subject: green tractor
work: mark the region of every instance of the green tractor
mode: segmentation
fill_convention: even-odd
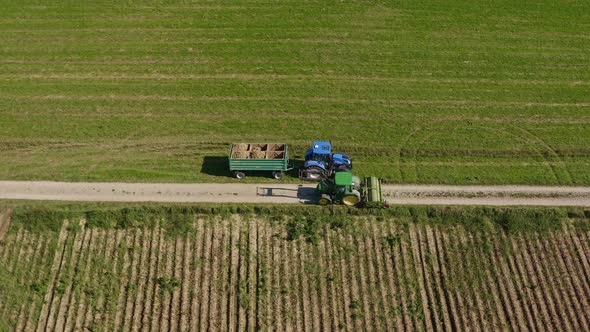
[[[363,179],[362,184],[358,177],[354,176],[349,172],[339,172],[334,174],[334,178],[325,178],[317,185],[316,190],[319,205],[342,204],[348,206],[354,206],[372,208],[381,208],[388,207],[383,198],[380,181],[375,177],[367,177]]]

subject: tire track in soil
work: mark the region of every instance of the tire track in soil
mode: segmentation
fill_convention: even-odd
[[[142,260],[144,260],[144,251],[149,245],[151,236],[147,235],[141,230],[137,228],[132,248],[131,246],[132,253],[131,264],[129,270],[129,277],[126,289],[125,288],[126,294],[124,308],[124,315],[121,330],[126,331],[131,330],[134,324],[134,312],[138,286]]]
[[[436,258],[431,256],[428,248],[428,244],[424,228],[429,226],[416,225],[414,229],[418,247],[419,258],[423,276],[429,301],[429,306],[432,319],[432,324],[435,330],[439,331],[445,329],[445,323],[442,318],[442,311],[444,310],[442,306],[442,301],[444,301],[444,297],[440,297],[436,291],[436,288],[438,284],[434,270],[434,265]]]
[[[229,290],[226,310],[227,320],[226,330],[231,331],[238,331],[239,329],[238,297],[239,289],[239,272],[238,268],[240,256],[240,252],[239,248],[240,244],[240,222],[232,222],[229,227],[230,237],[229,259],[228,274],[228,288]]]
[[[150,238],[149,257],[147,260],[147,268],[144,267],[142,271],[145,273],[141,279],[144,280],[143,293],[143,299],[140,313],[135,320],[134,329],[139,324],[138,331],[145,331],[150,329],[150,319],[153,311],[152,311],[155,295],[155,281],[158,267],[159,249],[161,244],[163,233],[163,229],[158,222],[151,231],[152,233]]]
[[[42,307],[37,326],[35,331],[44,331],[46,328],[46,324],[49,317],[49,307],[53,300],[55,285],[59,276],[59,271],[62,265],[62,261],[64,257],[66,249],[66,243],[70,238],[65,221],[60,231],[56,251],[51,269],[50,276],[51,283],[50,283],[49,287],[42,303]]]
[[[574,242],[570,234],[570,230],[567,225],[563,225],[562,230],[563,235],[562,238],[565,245],[560,248],[568,249],[566,251],[568,259],[571,263],[571,270],[576,279],[580,281],[578,285],[577,289],[580,289],[583,293],[586,299],[590,298],[590,289],[587,283],[581,281],[586,280],[590,280],[590,274],[588,274],[590,271],[584,270],[584,261],[578,253]]]
[[[288,299],[282,288],[289,285],[285,278],[287,276],[286,269],[286,259],[282,259],[286,257],[285,241],[281,233],[276,233],[272,236],[273,246],[273,280],[274,278],[273,287],[273,291],[278,294],[278,304],[275,309],[275,313],[273,316],[274,326],[276,326],[277,331],[283,331],[288,329],[287,322],[287,317]]]
[[[27,282],[42,280],[42,276],[44,271],[42,262],[47,259],[47,252],[52,240],[50,236],[44,239],[40,235],[39,241],[40,247],[36,253],[32,263],[32,268],[28,272],[26,278]],[[38,304],[37,295],[33,292],[29,297],[28,305],[24,304],[22,309],[24,314],[21,320],[22,324],[16,331],[29,331],[32,329],[30,325],[34,320],[36,323],[36,317],[34,317],[35,310]],[[29,284],[29,286],[33,286],[33,284]]]
[[[257,263],[259,254],[257,250],[258,246],[256,221],[252,219],[248,219],[249,235],[248,266],[248,289],[249,299],[247,318],[248,316],[248,322],[247,326],[249,331],[253,331],[256,330],[256,319],[257,315],[256,308],[256,304],[257,286],[259,282],[257,278]]]
[[[394,289],[393,271],[390,264],[390,260],[388,259],[386,249],[382,247],[382,242],[386,237],[383,233],[383,228],[381,224],[378,227],[374,219],[371,223],[371,230],[372,238],[365,240],[368,242],[367,247],[372,248],[372,252],[368,253],[373,257],[373,267],[369,269],[369,274],[377,276],[375,281],[380,296],[381,312],[385,319],[381,327],[383,331],[403,331],[403,323],[399,319],[401,313],[396,310],[400,308],[397,300],[394,295],[396,292]]]
[[[189,319],[189,331],[196,331],[200,325],[199,317],[200,311],[201,299],[203,298],[202,291],[200,287],[202,283],[203,262],[205,242],[205,220],[199,219],[196,226],[196,235],[191,244],[192,249],[191,262],[191,276],[190,303],[191,313]]]
[[[5,212],[0,212],[0,244],[3,243],[4,239],[10,228],[12,217],[13,211],[14,210],[9,208],[4,211]],[[4,245],[0,245],[0,250],[4,252]]]
[[[55,325],[56,317],[63,294],[64,290],[63,287],[64,283],[63,279],[64,271],[69,268],[69,260],[75,250],[75,244],[80,242],[80,235],[68,233],[68,239],[65,241],[61,261],[53,280],[53,289],[50,302],[46,303],[47,309],[46,317],[44,325],[44,330],[53,330]],[[21,244],[20,249],[27,246],[27,238],[26,235]],[[17,256],[17,262],[21,259],[19,250],[19,256]],[[16,267],[15,265],[12,269],[13,273]]]
[[[549,239],[557,256],[558,263],[561,269],[561,275],[566,275],[558,280],[565,280],[566,284],[565,286],[567,295],[566,300],[569,298],[571,303],[578,303],[578,301],[584,301],[587,306],[588,295],[584,293],[583,289],[586,284],[584,277],[581,280],[575,272],[577,265],[571,261],[571,252],[567,249],[572,243],[566,243],[568,235],[564,229],[563,232],[558,239],[554,233],[550,235]],[[577,319],[580,323],[588,321],[586,315],[583,315]]]
[[[365,323],[365,329],[378,329],[377,323],[379,318],[373,305],[375,302],[375,297],[373,294],[372,288],[369,284],[369,278],[367,275],[367,267],[366,262],[369,258],[366,249],[363,244],[365,236],[364,230],[350,237],[350,239],[355,245],[357,249],[357,255],[354,255],[353,260],[355,258],[358,275],[359,286],[361,294],[363,294],[362,298],[363,310],[363,319]],[[359,237],[363,237],[360,240]]]
[[[317,325],[321,331],[330,331],[336,329],[331,318],[332,318],[329,311],[333,308],[329,296],[329,287],[326,282],[329,282],[329,271],[323,254],[325,251],[325,244],[327,235],[324,235],[322,239],[314,246],[312,248],[313,254],[312,261],[307,264],[317,264],[317,271],[315,278],[314,286],[316,287],[316,301],[314,305],[317,313]],[[324,232],[328,231],[324,226]]]
[[[238,296],[237,300],[238,304],[238,324],[237,326],[239,330],[247,330],[249,322],[250,296],[249,292],[250,288],[250,255],[251,231],[248,220],[240,220],[241,230],[239,249],[240,254],[239,257],[239,267]]]
[[[412,245],[410,234],[411,230],[409,228],[405,230],[406,239],[400,241],[401,263],[403,269],[401,275],[404,281],[403,285],[401,287],[407,289],[408,307],[408,311],[412,320],[413,330],[422,330],[426,329],[424,318],[424,308],[421,302],[421,294],[419,294],[419,286],[414,283],[418,280],[410,250],[408,247]]]
[[[461,330],[461,320],[463,312],[462,308],[458,307],[457,300],[458,295],[457,291],[453,286],[447,285],[447,281],[452,279],[452,277],[447,270],[450,264],[448,255],[444,249],[443,251],[444,243],[443,236],[440,230],[436,228],[432,229],[433,244],[434,248],[432,249],[438,259],[438,263],[440,267],[440,277],[442,286],[447,303],[447,308],[451,325],[453,331]]]
[[[269,228],[270,228],[269,222],[264,220],[259,220],[259,246],[262,245],[263,255],[262,262],[260,265],[260,271],[261,289],[258,306],[259,318],[259,322],[258,327],[262,330],[270,330],[274,327],[277,327],[272,322],[271,318],[273,313],[270,309],[272,307],[276,307],[278,303],[274,300],[273,279],[273,271],[275,270],[275,266],[273,263],[271,241]]]
[[[301,331],[301,327],[297,325],[300,321],[298,316],[299,310],[299,305],[297,292],[300,288],[296,280],[296,272],[290,264],[294,259],[292,242],[289,242],[283,235],[282,240],[283,248],[282,256],[284,260],[284,264],[283,277],[286,278],[286,283],[280,283],[283,285],[287,285],[287,287],[281,290],[284,294],[283,310],[284,308],[283,316],[285,320],[285,329],[290,330]]]
[[[352,324],[354,332],[362,330],[362,324],[358,314],[360,294],[355,274],[356,269],[353,265],[353,261],[352,257],[354,254],[351,245],[350,237],[343,234],[339,233],[338,240],[340,248],[342,248],[343,281],[343,288],[344,288],[349,290],[347,299],[349,303],[345,303]]]
[[[552,320],[549,314],[548,309],[546,306],[544,295],[541,289],[531,262],[527,260],[525,253],[527,248],[520,243],[513,237],[511,241],[514,250],[517,254],[516,259],[523,274],[526,279],[526,283],[525,287],[529,289],[533,296],[533,303],[535,307],[535,311],[539,313],[541,317],[541,322],[542,324],[539,328],[543,330],[551,329],[552,324]]]
[[[205,239],[203,247],[203,251],[202,262],[203,266],[202,273],[200,277],[201,283],[201,296],[197,297],[199,304],[199,326],[198,331],[205,331],[207,328],[207,324],[209,319],[208,312],[209,303],[207,303],[205,299],[209,299],[209,284],[211,280],[210,276],[212,257],[212,247],[214,234],[213,231],[214,225],[206,225],[204,235]]]
[[[29,281],[26,277],[31,274],[31,269],[35,267],[34,262],[38,253],[42,246],[42,243],[40,234],[31,234],[32,238],[26,252],[24,263],[19,267],[20,272],[18,273],[19,277],[18,284],[26,287]],[[27,300],[20,305],[16,304],[10,318],[14,325],[15,331],[21,330],[24,323],[25,310],[26,306],[25,303],[30,303],[29,294],[26,294]],[[6,315],[0,317],[7,317]]]
[[[193,281],[190,274],[191,268],[192,247],[191,234],[186,234],[183,241],[183,245],[184,249],[182,255],[182,277],[181,292],[179,304],[180,312],[180,316],[178,322],[177,330],[181,332],[189,330],[189,318],[191,314],[191,310],[189,290],[192,286]]]
[[[553,254],[546,255],[547,249],[542,244],[538,234],[535,234],[533,238],[535,251],[539,253],[540,257],[536,262],[542,269],[541,273],[550,281],[543,281],[547,284],[551,291],[551,296],[554,301],[555,310],[558,314],[553,317],[560,320],[561,324],[560,329],[568,331],[579,331],[579,325],[575,329],[572,325],[576,319],[574,313],[569,309],[574,307],[567,296],[562,296],[563,289],[563,285],[560,279],[559,272],[559,265],[555,260]]]
[[[432,227],[425,226],[422,235],[423,241],[426,245],[426,255],[430,257],[432,269],[432,282],[436,290],[436,296],[438,300],[439,315],[442,319],[442,327],[439,329],[448,331],[457,330],[452,321],[449,314],[452,310],[448,301],[448,297],[444,290],[445,288],[444,279],[443,279],[439,260],[440,258],[436,250]]]
[[[503,259],[499,256],[500,248],[497,240],[498,234],[491,238],[491,252],[489,256],[489,266],[493,269],[492,272],[494,276],[495,283],[501,298],[501,303],[505,311],[507,322],[510,322],[510,330],[515,331],[522,330],[526,330],[525,319],[518,303],[516,293],[510,277],[509,279],[506,265]]]
[[[94,308],[94,313],[92,323],[93,328],[100,330],[105,328],[105,323],[104,319],[105,315],[105,306],[108,301],[107,294],[108,289],[107,284],[110,278],[108,278],[108,267],[111,266],[113,257],[112,252],[115,245],[114,241],[116,240],[115,231],[105,231],[106,242],[105,243],[104,251],[101,257],[104,257],[104,261],[99,272],[99,277],[95,280],[99,283],[99,287],[94,288],[98,290],[98,299]]]
[[[90,232],[86,229],[83,230],[79,232],[83,234],[76,234],[76,239],[74,243],[73,250],[68,269],[66,273],[68,277],[67,282],[67,288],[60,301],[55,324],[52,329],[55,331],[63,331],[69,316],[68,311],[69,306],[70,306],[75,285],[75,272],[82,260],[84,243],[88,242],[88,237]]]
[[[516,330],[517,328],[509,318],[508,315],[509,310],[506,309],[505,302],[500,298],[504,290],[500,288],[498,281],[498,275],[493,262],[490,258],[492,254],[492,245],[487,237],[479,233],[472,234],[472,241],[477,244],[477,248],[488,248],[487,252],[484,250],[479,251],[478,261],[483,263],[488,268],[484,269],[488,294],[488,301],[492,302],[489,307],[490,312],[494,315],[495,321],[493,325],[493,330]]]
[[[172,296],[173,292],[176,287],[170,286],[171,287],[163,290],[162,301],[161,305],[160,318],[161,324],[160,331],[170,331],[170,309],[172,301]],[[162,277],[167,281],[173,281],[173,273],[175,262],[176,241],[172,238],[166,238],[166,245],[165,250],[166,254],[165,267],[165,271]]]
[[[136,331],[140,331],[142,328],[144,313],[150,299],[144,297],[147,287],[150,282],[149,275],[151,268],[151,260],[153,259],[154,235],[158,231],[154,228],[150,229],[143,229],[142,232],[143,236],[141,254],[138,266],[136,287],[135,288],[136,292],[131,313],[131,317],[130,328],[127,330]]]
[[[590,280],[590,267],[586,258],[586,255],[579,241],[578,237],[573,234],[571,225],[563,225],[568,243],[567,247],[570,251],[570,254],[573,259],[577,261],[577,266],[581,266],[581,268],[575,269],[579,276],[580,280]],[[590,290],[585,282],[582,288],[586,291],[586,297],[590,299]]]
[[[298,243],[302,239],[295,239],[288,243],[290,250],[290,259],[289,259],[292,277],[294,285],[291,289],[293,290],[292,295],[295,299],[296,303],[295,310],[294,324],[296,331],[304,331],[302,330],[310,331],[307,328],[307,323],[309,323],[305,314],[309,308],[306,305],[306,296],[303,285],[302,278],[303,271],[301,271],[301,266]]]
[[[122,266],[120,272],[120,282],[118,294],[119,294],[116,307],[116,311],[113,330],[116,331],[120,331],[122,323],[124,319],[124,315],[126,291],[129,282],[130,270],[132,265],[129,248],[130,244],[134,243],[137,235],[137,230],[125,230],[124,236],[121,242],[121,246],[118,250],[124,252],[118,254],[122,256]]]
[[[586,253],[586,257],[587,263],[583,265],[587,274],[590,274],[590,269],[587,264],[589,264],[590,264],[590,232],[587,232],[579,231],[576,238],[579,242],[582,251]],[[573,237],[577,234],[573,233],[572,235]]]
[[[581,270],[583,271],[583,275],[585,276],[585,280],[590,280],[590,249],[585,246],[585,241],[580,239],[577,233],[576,235],[576,230],[569,226],[567,229],[567,233],[574,245],[576,253],[576,256],[580,262],[581,266]],[[583,236],[583,232],[579,235]]]
[[[343,259],[341,250],[338,231],[329,230],[327,238],[326,253],[329,262],[335,262],[332,266],[333,275],[332,290],[333,301],[336,303],[335,308],[337,308],[337,317],[340,321],[336,326],[345,330],[350,330],[352,323],[350,319],[349,308],[349,302],[350,298],[349,289],[345,284],[346,276],[344,272],[344,267],[342,263]]]
[[[533,325],[535,330],[544,331],[545,329],[542,314],[540,308],[537,308],[536,300],[530,286],[531,284],[528,280],[526,273],[523,269],[521,260],[518,257],[520,248],[514,245],[514,241],[512,237],[517,235],[507,235],[505,240],[506,240],[512,251],[512,255],[510,257],[511,268],[514,275],[518,276],[519,281],[517,284],[520,288],[520,293],[524,300],[525,307],[529,312],[531,316],[531,325]]]
[[[232,243],[231,232],[231,224],[235,222],[240,222],[240,220],[234,217],[233,217],[227,221],[224,221],[221,226],[224,235],[223,236],[224,239],[221,246],[221,252],[218,258],[220,262],[219,295],[219,316],[220,324],[219,322],[220,329],[226,329],[229,325],[229,312],[227,311],[229,303],[229,298],[231,295],[231,285],[230,281],[231,271],[231,247]]]
[[[308,272],[306,268],[306,253],[305,251],[306,247],[304,242],[302,239],[294,240],[293,246],[295,249],[296,257],[294,261],[297,266],[297,274],[299,277],[298,283],[299,282],[301,293],[300,292],[302,306],[300,314],[303,319],[303,331],[313,331],[318,329],[317,325],[314,327],[313,321],[314,317],[313,306],[310,300],[311,295],[309,278],[308,277]]]
[[[118,309],[116,306],[118,298],[116,299],[113,297],[118,294],[116,289],[117,289],[121,281],[119,277],[122,264],[120,257],[119,250],[122,241],[124,241],[125,231],[113,230],[112,234],[115,238],[115,242],[111,250],[110,256],[113,260],[111,265],[110,278],[108,281],[108,292],[107,301],[105,301],[103,309],[104,315],[104,320],[103,329],[108,330],[112,329],[112,317],[114,312]]]
[[[326,320],[330,319],[330,328],[326,330],[331,330],[344,329],[344,324],[340,323],[344,315],[340,312],[336,295],[335,285],[338,279],[335,269],[333,265],[334,260],[330,254],[332,252],[330,239],[332,231],[325,225],[322,230],[325,232],[324,241],[321,241],[318,248],[318,254],[325,269],[325,275],[323,278],[326,284],[325,289],[326,294],[324,298],[325,300],[324,307],[328,306],[329,312],[322,318]]]
[[[463,246],[458,236],[458,227],[453,227],[449,234],[443,232],[443,236],[445,244],[443,247],[449,262],[449,271],[455,284],[456,297],[461,313],[461,320],[463,325],[463,329],[467,331],[481,329],[479,325],[477,316],[469,295],[469,287],[465,285],[465,277],[464,262],[465,254],[463,251]],[[474,328],[473,324],[478,325]]]
[[[543,312],[547,312],[547,326],[548,330],[556,330],[560,324],[554,320],[558,320],[558,315],[556,311],[554,302],[546,281],[544,277],[545,275],[544,271],[541,271],[541,267],[535,254],[531,252],[531,242],[527,239],[523,239],[523,237],[519,237],[517,241],[519,246],[523,248],[521,252],[528,272],[531,277],[531,281],[535,286],[535,290],[538,290],[539,297],[540,301],[539,305],[543,308]],[[533,233],[530,237],[534,237]]]
[[[508,330],[510,321],[506,317],[503,304],[498,295],[498,290],[494,288],[497,285],[494,279],[491,271],[493,267],[490,265],[484,268],[480,267],[487,259],[491,252],[491,247],[486,238],[482,238],[480,232],[470,232],[469,235],[470,240],[474,245],[474,251],[477,262],[476,266],[473,268],[481,269],[483,275],[480,278],[481,284],[479,288],[484,290],[483,296],[491,326],[492,330]]]
[[[79,284],[77,286],[76,293],[77,305],[73,317],[75,318],[71,325],[71,330],[76,331],[80,331],[82,328],[84,315],[86,311],[87,302],[87,298],[84,293],[85,286],[91,277],[93,252],[97,247],[100,240],[100,234],[97,229],[91,229],[91,232],[88,246],[84,254],[85,258],[84,266],[82,271]]]
[[[220,272],[222,257],[222,246],[224,238],[222,227],[219,224],[213,227],[212,249],[210,258],[211,274],[211,280],[209,284],[208,297],[209,301],[208,306],[208,330],[220,330],[219,313],[219,301],[220,283],[219,281],[221,277],[219,276]],[[220,220],[221,224],[226,220]]]
[[[399,289],[406,293],[401,296],[402,307],[403,306],[405,310],[404,316],[407,316],[409,320],[404,326],[406,331],[411,331],[424,329],[423,325],[417,321],[418,310],[422,310],[422,308],[418,308],[416,289],[410,280],[416,280],[411,272],[411,266],[412,264],[407,255],[407,243],[409,240],[409,234],[407,229],[395,228],[390,224],[389,228],[392,235],[393,234],[400,233],[400,241],[396,247],[396,251],[391,255],[390,259],[397,272],[397,280],[404,280],[399,283]],[[396,265],[395,257],[399,257],[399,260]]]
[[[452,227],[450,232],[441,232],[441,245],[444,255],[447,268],[448,266],[449,279],[452,283],[451,285],[457,305],[457,310],[458,314],[456,321],[458,321],[459,330],[469,331],[472,327],[469,323],[473,321],[472,312],[469,307],[465,302],[463,295],[460,291],[464,289],[462,286],[460,281],[462,277],[460,271],[457,271],[461,262],[457,262],[457,255],[458,249],[454,246],[457,242],[455,239],[450,237],[448,233],[452,234],[456,232],[456,227]]]
[[[182,287],[187,281],[183,279],[183,271],[184,263],[183,254],[185,249],[184,244],[184,236],[178,235],[175,242],[175,251],[174,264],[173,271],[174,279],[180,283],[179,287],[175,287],[173,291],[172,296],[169,312],[170,312],[170,316],[169,331],[178,331],[179,327],[180,317],[182,313],[181,301]]]
[[[163,311],[165,294],[166,290],[158,282],[159,278],[166,278],[166,264],[169,259],[167,251],[169,239],[165,229],[162,229],[159,236],[157,251],[157,261],[154,272],[154,276],[150,282],[154,284],[152,306],[150,309],[151,313],[150,318],[150,331],[161,331],[162,320],[161,316]],[[163,226],[159,227],[163,228]]]
[[[392,272],[395,282],[392,282],[396,287],[397,294],[399,294],[400,310],[402,315],[404,331],[413,331],[416,327],[414,320],[412,316],[411,307],[413,294],[410,285],[408,275],[406,274],[407,268],[406,268],[402,251],[402,241],[407,241],[407,234],[397,226],[395,228],[390,222],[388,229],[389,234],[396,234],[398,240],[393,242],[391,248],[391,253],[383,257]]]
[[[482,324],[485,328],[493,330],[499,325],[498,311],[493,306],[493,297],[491,300],[492,295],[487,277],[488,274],[486,270],[480,268],[481,257],[484,245],[478,242],[476,237],[473,232],[469,232],[464,229],[463,233],[471,250],[472,260],[468,261],[469,270],[474,271],[477,275],[476,279],[477,283],[474,288],[473,282],[470,285],[476,300],[477,305]]]
[[[541,320],[538,316],[538,311],[533,308],[532,303],[529,307],[529,302],[533,301],[533,297],[530,293],[530,290],[527,286],[527,282],[520,270],[520,267],[516,260],[517,251],[512,244],[511,236],[500,232],[502,241],[510,248],[511,252],[507,257],[507,261],[510,273],[513,279],[516,288],[518,300],[522,307],[527,318],[528,330],[539,330],[539,326],[535,324]]]
[[[423,322],[426,331],[431,331],[435,330],[434,315],[431,307],[432,307],[430,300],[429,292],[426,285],[427,281],[425,279],[426,273],[420,252],[420,241],[417,235],[417,226],[411,225],[409,230],[410,240],[410,248],[411,252],[409,254],[412,260],[415,272],[417,276],[418,284],[423,312],[424,317]]]
[[[465,285],[468,290],[470,299],[469,300],[472,305],[472,309],[476,314],[479,321],[479,328],[488,331],[491,329],[487,307],[486,303],[483,303],[480,292],[482,289],[480,271],[474,261],[477,256],[477,250],[474,245],[469,236],[469,232],[462,227],[458,227],[459,240],[462,245],[461,247],[465,252],[467,258],[463,260],[463,269],[469,276],[470,280],[464,280]]]
[[[24,228],[20,228],[16,234],[14,242],[10,245],[10,249],[6,257],[3,261],[7,271],[11,274],[14,274],[14,269],[18,262],[18,256],[20,255],[21,249],[24,245],[27,237],[27,233]],[[0,298],[0,313],[4,318],[4,310],[8,307],[9,303],[3,301],[1,296]]]
[[[388,306],[386,306],[386,291],[384,285],[387,281],[382,276],[383,266],[377,264],[377,256],[379,256],[375,249],[376,245],[373,240],[374,238],[373,228],[370,229],[365,225],[365,230],[366,234],[361,242],[366,259],[366,267],[368,284],[367,287],[371,291],[374,315],[373,318],[376,330],[391,331],[388,327],[392,325],[390,313]],[[370,223],[373,224],[376,220],[366,220]]]
[[[83,328],[87,330],[93,330],[97,329],[94,324],[94,319],[96,312],[96,306],[97,308],[95,297],[98,294],[94,291],[97,291],[100,297],[100,288],[97,284],[101,280],[103,276],[101,272],[98,268],[101,264],[93,263],[92,265],[93,277],[89,280],[91,287],[86,287],[85,294],[86,296],[91,297],[90,305],[87,305],[85,318],[83,324]],[[98,253],[92,257],[94,263],[99,258],[104,257],[109,236],[106,230],[101,230],[102,237],[101,242],[97,244],[99,244],[98,249]]]
[[[23,276],[22,270],[26,268],[26,264],[23,264],[23,261],[27,260],[30,254],[29,252],[31,247],[34,242],[34,235],[29,232],[26,232],[22,241],[21,241],[19,250],[17,251],[16,258],[13,263],[11,270],[12,270],[11,274],[18,286],[23,284],[22,276]],[[0,310],[0,317],[6,318],[10,323],[14,323],[17,318],[18,313],[15,313],[15,305],[14,301],[6,301],[3,306]]]

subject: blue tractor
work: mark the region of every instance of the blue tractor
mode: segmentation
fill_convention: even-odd
[[[347,154],[332,153],[332,147],[330,142],[320,141],[314,141],[312,147],[306,151],[304,164],[300,172],[300,178],[309,181],[320,181],[331,176],[337,172],[350,172],[352,169],[352,160]]]

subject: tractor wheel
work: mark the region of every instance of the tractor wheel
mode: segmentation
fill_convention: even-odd
[[[283,178],[284,173],[281,171],[276,171],[272,173],[273,178],[279,180]]]
[[[244,176],[246,176],[244,172],[239,171],[235,171],[234,174],[234,176],[238,179],[242,179],[246,177]]]
[[[336,168],[335,172],[350,172],[351,170],[349,166],[345,165],[341,165]]]
[[[325,176],[325,172],[323,169],[314,166],[304,170],[305,178],[310,181],[321,181]]]
[[[318,202],[320,204],[318,205],[326,206],[331,204],[332,202],[332,201],[329,195],[325,194],[322,194]]]
[[[350,206],[354,206],[360,203],[361,201],[360,196],[358,195],[352,194],[348,194],[342,198],[342,203],[345,205]]]

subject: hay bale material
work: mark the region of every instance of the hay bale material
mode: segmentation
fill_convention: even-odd
[[[269,144],[268,147],[268,151],[284,151],[285,149],[285,145],[283,144]]]
[[[250,159],[265,159],[265,157],[266,153],[262,151],[252,151],[250,154]]]
[[[267,151],[266,159],[283,159],[284,153],[280,151],[269,151],[268,153]]]
[[[249,159],[249,152],[245,151],[234,151],[232,155],[232,158],[235,159]]]
[[[249,144],[235,144],[233,150],[236,151],[248,151],[249,149]]]

